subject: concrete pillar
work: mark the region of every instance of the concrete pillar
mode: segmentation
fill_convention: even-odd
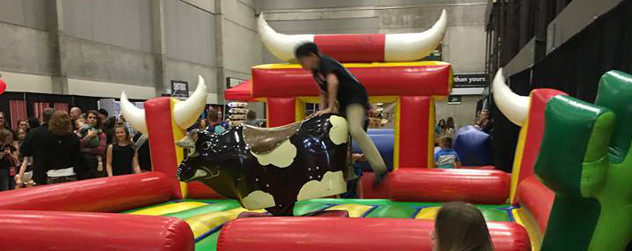
[[[158,0],[154,1],[151,1],[151,29],[152,52],[154,56],[155,71],[154,73],[155,81],[156,97],[162,96],[168,86],[168,81],[165,75],[165,57],[166,51],[164,35],[165,34],[164,15],[164,0]]]
[[[61,59],[61,46],[62,42],[60,34],[61,26],[63,23],[62,0],[56,0],[54,1],[47,1],[47,11],[49,12],[48,19],[48,25],[47,29],[49,34],[50,56],[52,67],[52,92],[58,94],[68,94],[68,88],[67,77],[63,63]]]
[[[215,44],[217,80],[217,86],[216,93],[218,93],[217,102],[221,104],[225,103],[224,96],[224,92],[226,88],[226,83],[224,70],[225,70],[224,64],[223,49],[223,22],[224,17],[222,7],[222,0],[215,0],[215,11],[216,15],[214,16],[215,26],[214,36],[215,38]]]

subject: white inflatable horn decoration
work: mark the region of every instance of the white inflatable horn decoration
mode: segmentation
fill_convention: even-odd
[[[193,94],[186,100],[175,104],[173,111],[173,119],[180,129],[186,130],[186,129],[194,124],[204,109],[206,104],[207,91],[207,87],[203,78],[199,76],[198,84]],[[121,96],[121,100],[120,104],[121,112],[127,121],[137,130],[143,133],[147,133],[147,123],[145,117],[145,110],[137,107],[130,102],[129,101],[124,91]]]
[[[432,52],[443,40],[447,27],[447,15],[444,8],[438,21],[429,29],[423,32],[417,33],[389,34],[385,34],[384,55],[384,62],[392,62],[416,61],[423,58]],[[286,62],[294,62],[294,50],[301,44],[307,42],[313,42],[316,35],[312,34],[288,35],[279,33],[270,27],[265,20],[263,12],[261,13],[258,20],[258,29],[262,42],[271,53],[278,58]]]
[[[501,67],[497,72],[492,83],[492,90],[495,104],[504,115],[513,123],[522,127],[525,123],[529,109],[529,97],[521,96],[516,94],[506,85],[504,76],[503,75],[503,70]]]

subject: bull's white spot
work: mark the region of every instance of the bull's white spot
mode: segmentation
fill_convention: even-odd
[[[269,193],[259,190],[257,190],[250,193],[244,198],[241,201],[243,206],[247,209],[252,210],[266,208],[275,206],[275,201],[273,195]]]
[[[329,119],[332,126],[330,130],[329,131],[329,135],[330,139],[334,144],[339,145],[347,142],[348,140],[348,126],[347,122],[343,117],[337,116],[331,116]]]
[[[338,171],[334,172],[328,171],[324,175],[321,181],[316,180],[312,180],[304,184],[298,193],[297,200],[303,200],[328,196],[340,194],[346,192],[347,186],[343,176],[343,171]]]
[[[283,168],[290,166],[297,154],[297,148],[291,143],[289,139],[284,141],[284,142],[269,153],[257,154],[251,151],[250,151],[252,155],[256,157],[260,165],[266,165],[271,164],[278,167]]]
[[[208,172],[202,169],[197,169],[193,177],[193,179],[198,178],[202,178],[207,176],[208,174]]]

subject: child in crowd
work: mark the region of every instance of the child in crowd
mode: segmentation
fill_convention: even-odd
[[[438,211],[435,222],[435,229],[431,234],[431,238],[433,242],[433,251],[492,251],[493,247],[488,229],[484,218],[481,212],[475,207],[469,204],[461,202],[451,202],[443,205]]]
[[[434,158],[435,164],[437,168],[442,168],[446,169],[459,168],[461,165],[461,163],[457,152],[452,149],[452,138],[448,136],[444,136],[439,139],[439,144],[440,150],[434,154]]]
[[[138,161],[138,156],[131,138],[128,130],[126,126],[121,124],[115,126],[114,130],[115,136],[114,134],[113,144],[109,145],[107,149],[107,158],[106,169],[108,177],[111,177],[115,175],[122,175],[136,173],[141,173]]]

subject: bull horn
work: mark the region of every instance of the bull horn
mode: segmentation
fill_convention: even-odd
[[[273,55],[282,60],[288,62],[294,62],[294,50],[301,44],[307,42],[314,42],[314,34],[294,35],[287,35],[278,33],[269,26],[265,20],[263,12],[261,13],[258,20],[258,29],[261,39],[263,43],[266,47]]]
[[[502,68],[500,68],[496,74],[492,83],[492,90],[495,104],[504,115],[513,123],[519,126],[523,126],[528,115],[529,105],[529,97],[521,96],[516,94],[506,85]]]
[[[143,133],[147,133],[147,126],[145,118],[145,111],[137,107],[129,101],[125,93],[126,92],[122,92],[120,102],[120,106],[121,112],[127,122],[131,124],[135,129]]]
[[[385,61],[415,61],[423,58],[432,52],[442,41],[447,28],[447,15],[444,9],[439,19],[429,30],[420,33],[386,34],[384,47],[385,53]],[[263,43],[273,55],[282,60],[288,62],[294,62],[294,49],[303,42],[314,42],[314,34],[289,35],[278,33],[271,28],[266,22],[263,13],[259,16],[258,25],[258,29]]]
[[[423,58],[431,53],[442,42],[447,29],[447,16],[446,11],[444,8],[438,21],[429,29],[420,33],[386,34],[385,39],[385,61],[389,62],[394,61],[398,61],[402,62],[407,61],[415,61]]]
[[[176,145],[180,147],[189,149],[191,148],[195,148],[195,141],[190,137],[192,136],[188,135],[183,138],[177,141],[176,144]]]
[[[201,76],[199,76],[198,84],[193,94],[186,100],[175,104],[173,112],[174,119],[178,127],[185,130],[196,122],[200,115],[203,111],[205,107],[207,98],[207,87],[204,78]]]

